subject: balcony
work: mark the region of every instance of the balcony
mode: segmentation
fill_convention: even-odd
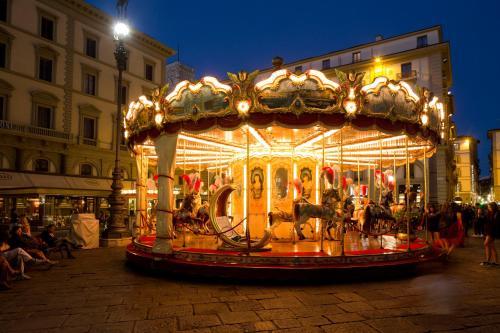
[[[57,131],[52,129],[33,126],[27,125],[22,125],[16,124],[6,120],[0,120],[0,132],[11,132],[15,135],[19,135],[39,137],[48,137],[59,140],[68,141],[72,141],[72,135],[68,133]]]
[[[97,146],[97,140],[88,138],[82,138],[81,144],[82,143],[86,145],[95,146]]]
[[[397,73],[396,75],[396,79],[399,80],[412,80],[417,79],[417,71],[415,70],[410,70],[412,71]]]

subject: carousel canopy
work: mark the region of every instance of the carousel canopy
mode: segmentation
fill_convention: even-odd
[[[131,103],[124,120],[125,134],[131,149],[139,145],[147,148],[161,133],[178,134],[177,163],[198,165],[203,163],[212,164],[216,156],[219,165],[239,157],[244,158],[249,136],[245,134],[248,128],[253,154],[275,155],[323,158],[329,163],[339,160],[341,145],[344,164],[368,166],[374,163],[404,163],[405,138],[410,138],[408,148],[413,159],[421,158],[425,154],[431,155],[444,127],[445,114],[443,105],[429,90],[411,85],[404,81],[395,82],[385,77],[377,77],[371,83],[363,84],[364,73],[345,73],[338,71],[335,80],[328,79],[321,71],[309,70],[302,74],[295,74],[285,69],[279,69],[267,78],[255,83],[258,72],[228,74],[230,80],[227,85],[212,77],[205,77],[195,84],[188,81],[180,82],[169,94],[166,87],[156,90],[150,101],[144,96]]]

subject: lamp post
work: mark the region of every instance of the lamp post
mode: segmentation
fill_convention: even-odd
[[[122,170],[120,166],[120,149],[122,134],[122,74],[126,67],[128,53],[124,46],[124,40],[129,33],[129,27],[123,22],[117,22],[114,27],[114,38],[116,42],[116,48],[114,52],[118,70],[117,95],[116,133],[115,146],[115,164],[113,172],[112,192],[109,197],[110,211],[110,220],[108,224],[108,228],[104,231],[102,237],[104,246],[113,246],[122,245],[130,240],[131,234],[124,222],[124,218],[123,214],[124,210],[125,200],[121,192],[123,187],[122,180]]]

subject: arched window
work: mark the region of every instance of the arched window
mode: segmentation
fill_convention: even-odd
[[[46,159],[36,159],[34,162],[34,171],[39,172],[49,172],[49,161]]]
[[[83,176],[93,176],[93,167],[91,164],[85,163],[86,164],[81,164],[80,169],[80,175]]]

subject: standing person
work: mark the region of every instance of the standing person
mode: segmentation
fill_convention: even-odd
[[[484,228],[485,241],[484,242],[486,261],[481,262],[481,265],[484,266],[490,265],[497,266],[499,265],[497,261],[497,254],[494,242],[495,238],[500,238],[500,213],[497,204],[494,202],[490,202],[487,207],[487,211]]]
[[[486,221],[487,211],[485,207],[484,206],[480,206],[478,209],[476,222],[475,227],[475,234],[478,236],[483,236],[484,234],[484,226]]]
[[[440,238],[439,232],[440,228],[439,229],[440,212],[438,212],[435,205],[431,203],[430,202],[427,206],[427,212],[426,210],[427,220],[427,224],[428,232],[430,233],[433,244],[436,244],[444,248],[443,244]]]
[[[455,204],[444,203],[441,210],[440,223],[440,227],[445,226],[441,230],[440,240],[441,239],[444,246],[444,252],[448,257],[457,245],[463,245],[464,237],[464,229],[462,219],[462,215],[458,206]]]

